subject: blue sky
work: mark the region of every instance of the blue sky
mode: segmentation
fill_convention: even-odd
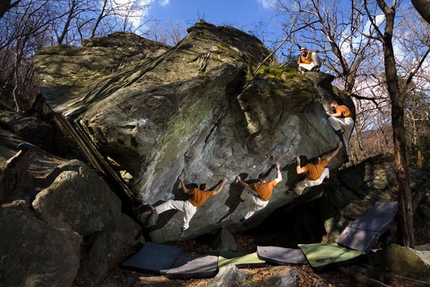
[[[183,22],[186,28],[193,26],[198,19],[201,18],[210,23],[217,25],[228,25],[233,26],[247,32],[253,29],[256,22],[264,22],[270,25],[271,29],[275,29],[276,24],[273,18],[275,12],[271,7],[277,0],[147,0],[151,2],[151,6],[147,12],[147,16],[161,21],[161,25],[170,21],[176,21]]]
[[[234,23],[246,25],[254,21],[259,21],[260,19],[269,20],[273,14],[273,10],[270,9],[270,5],[273,5],[274,0],[152,0],[152,6],[149,10],[149,14],[154,18],[162,20],[179,20],[183,21],[187,24],[193,25],[198,18],[202,18],[206,21],[211,23],[218,24],[227,23],[232,24]]]

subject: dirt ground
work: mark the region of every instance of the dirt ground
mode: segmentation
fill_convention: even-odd
[[[273,284],[268,285],[267,280],[268,277],[283,273],[287,270],[293,268],[297,268],[297,279],[298,287],[312,287],[355,286],[359,287],[370,286],[358,282],[353,278],[342,273],[338,268],[324,273],[316,274],[310,265],[302,265],[300,266],[270,266],[259,268],[248,268],[240,269],[246,273],[246,282],[240,286],[260,287],[273,286]],[[164,276],[147,274],[123,269],[117,266],[109,274],[103,283],[103,287],[147,287],[151,286],[158,287],[206,287],[212,282],[213,278],[201,279],[175,280],[169,279]],[[256,241],[258,238],[254,235],[239,234],[235,236],[238,248],[237,252],[255,252]],[[202,249],[201,243],[197,240],[189,240],[180,242],[173,242],[168,245],[176,246],[182,248],[182,252],[191,253]],[[430,230],[427,228],[416,229],[415,235],[416,245],[422,245],[430,243]],[[400,287],[410,287],[418,285],[408,280],[399,278],[394,278],[385,286]],[[372,285],[375,286],[383,286],[385,285]]]

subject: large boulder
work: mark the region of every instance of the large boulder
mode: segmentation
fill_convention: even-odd
[[[182,175],[189,186],[205,183],[214,188],[224,176],[229,180],[223,191],[200,208],[192,220],[186,236],[196,236],[224,226],[233,233],[254,226],[275,210],[299,198],[291,190],[298,179],[295,170],[295,155],[303,155],[309,158],[333,151],[337,144],[338,139],[327,119],[325,110],[330,101],[342,99],[331,88],[332,76],[321,73],[298,74],[294,69],[273,68],[266,66],[255,73],[254,69],[264,59],[274,60],[269,51],[259,39],[231,27],[218,27],[200,20],[188,30],[188,36],[170,50],[155,41],[153,50],[141,50],[147,57],[142,56],[121,66],[121,62],[129,58],[120,51],[109,61],[109,70],[94,59],[111,57],[100,39],[80,48],[63,46],[51,47],[39,50],[34,62],[43,81],[42,94],[50,105],[68,120],[62,123],[73,133],[91,160],[93,165],[116,182],[135,205],[134,213],[144,226],[147,221],[146,203],[156,205],[169,199],[185,199],[176,177]],[[284,179],[276,188],[268,206],[254,215],[246,226],[237,223],[249,207],[249,203],[239,204],[238,196],[243,188],[234,182],[234,177],[239,174],[247,181],[255,180],[258,174],[270,170],[276,162],[280,162]],[[161,215],[157,227],[147,228],[151,241],[162,242],[178,239],[183,214],[170,212]],[[334,171],[344,162],[344,152],[329,164]],[[309,197],[303,197],[304,202],[321,195],[310,192]],[[82,59],[87,55],[98,55],[90,61]],[[275,178],[273,169],[268,179]]]

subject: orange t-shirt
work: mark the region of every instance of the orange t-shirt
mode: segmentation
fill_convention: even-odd
[[[313,62],[312,59],[309,59],[304,56],[300,56],[298,59],[298,62],[296,63],[300,64],[302,63],[305,64],[311,64]]]
[[[340,112],[342,117],[347,118],[345,117],[349,117],[352,118],[352,114],[348,107],[344,105],[338,105],[340,106],[336,107],[336,113]]]
[[[214,195],[214,191],[203,191],[198,188],[193,188],[193,189],[189,191],[189,193],[191,196],[191,198],[189,200],[193,206],[198,207],[203,205],[206,201],[206,200]]]
[[[277,185],[277,183],[275,179],[265,183],[257,183],[249,185],[249,186],[252,190],[256,191],[259,196],[262,200],[267,201],[271,198],[273,188]]]
[[[302,168],[303,170],[307,171],[307,179],[310,180],[315,180],[319,179],[323,172],[324,168],[328,162],[328,160],[327,158],[320,160],[320,163],[316,164],[310,163],[306,165]]]

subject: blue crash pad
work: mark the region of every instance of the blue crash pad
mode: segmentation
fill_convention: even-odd
[[[120,267],[137,271],[144,272],[161,274],[165,274],[173,265],[181,253],[181,249],[175,247],[148,242],[141,248],[141,250],[120,264]]]

